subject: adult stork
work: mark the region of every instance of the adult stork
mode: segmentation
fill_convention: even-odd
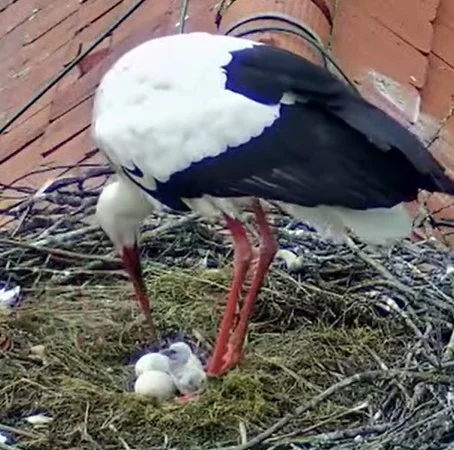
[[[141,272],[137,235],[138,225],[156,208],[198,212],[203,216],[222,216],[231,233],[235,249],[235,265],[232,284],[213,353],[207,367],[209,375],[221,375],[238,363],[252,310],[266,273],[277,250],[277,243],[267,222],[261,201],[270,201],[295,218],[309,222],[324,235],[341,241],[348,228],[365,241],[380,244],[407,236],[411,231],[411,221],[402,203],[416,199],[419,189],[454,194],[454,183],[418,138],[381,110],[366,101],[326,70],[288,51],[239,38],[197,32],[158,38],[145,42],[122,56],[103,77],[96,94],[92,129],[95,142],[105,154],[118,175],[117,180],[103,189],[96,208],[99,223],[115,245],[133,282],[137,299],[150,327],[154,330],[147,294]],[[253,210],[260,239],[260,247],[253,277],[237,321],[236,312],[242,287],[251,264],[252,252],[241,214],[248,208]]]

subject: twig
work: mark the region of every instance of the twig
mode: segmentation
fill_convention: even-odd
[[[308,410],[312,409],[320,403],[324,401],[337,392],[350,386],[364,381],[385,380],[408,377],[414,380],[439,383],[449,385],[454,383],[454,376],[438,375],[428,372],[415,372],[395,370],[385,371],[376,370],[360,373],[344,379],[314,397],[306,404],[298,407],[293,412],[286,415],[272,426],[249,441],[245,444],[228,448],[228,450],[246,450],[254,446],[259,444],[271,436],[286,425],[295,418],[303,414]]]
[[[352,438],[354,438],[357,436],[364,436],[372,434],[381,433],[391,428],[393,424],[387,423],[385,424],[381,424],[370,426],[365,426],[348,429],[334,431],[332,432],[323,433],[308,437],[304,438],[298,439],[298,444],[310,443],[314,443],[318,441],[323,442],[327,442]]]
[[[114,263],[120,264],[121,260],[117,258],[112,258],[99,255],[95,255],[83,254],[75,252],[64,250],[52,248],[44,247],[19,241],[3,238],[0,241],[0,245],[7,245],[38,251],[42,253],[46,253],[71,259],[86,260],[100,261],[111,264]]]
[[[0,450],[22,450],[21,448],[14,445],[10,445],[4,444],[1,442],[0,443]]]
[[[448,361],[454,356],[454,326],[450,338],[443,355],[443,362]]]
[[[331,415],[325,419],[302,430],[298,430],[290,434],[290,436],[301,436],[310,432],[334,420],[344,417],[348,415],[362,411],[368,407],[370,402],[365,401],[345,411]]]
[[[0,431],[2,430],[26,437],[30,439],[36,439],[39,437],[35,433],[31,433],[31,432],[7,425],[3,424],[0,423]],[[27,361],[31,361],[28,358]]]
[[[374,268],[377,272],[403,292],[414,296],[415,292],[410,288],[397,280],[384,266],[377,261],[371,258],[365,253],[355,244],[351,238],[347,238],[346,242],[348,247],[369,265]]]
[[[77,237],[86,235],[91,232],[99,229],[99,225],[90,226],[75,230],[71,230],[71,231],[43,239],[33,242],[30,244],[40,247],[44,247],[51,244],[62,242],[66,242],[72,239]],[[14,248],[4,252],[0,256],[1,258],[5,258],[18,251],[18,248]]]
[[[116,433],[116,436],[119,441],[122,445],[124,449],[125,450],[133,450],[131,446],[126,442],[124,438],[123,439],[119,432],[113,424],[111,424],[110,423],[109,428]]]

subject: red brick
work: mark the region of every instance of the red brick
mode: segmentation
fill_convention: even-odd
[[[87,17],[81,19],[81,15],[83,15],[86,6],[82,6],[78,14],[78,21],[80,30],[73,39],[73,47],[79,53],[86,50],[93,42],[109,28],[112,24],[126,10],[122,2],[120,4],[106,12],[96,20],[92,22],[83,22],[83,20],[92,20]],[[97,51],[104,48],[109,48],[112,38],[110,35],[104,39],[96,48]]]
[[[0,94],[0,103],[3,109],[9,111],[15,110],[31,99],[36,93],[40,89],[63,68],[65,63],[67,62],[68,46],[64,46],[36,65],[32,65],[19,76],[9,83]],[[56,85],[52,89],[45,94],[47,99],[51,99],[56,89]]]
[[[95,150],[95,146],[89,129],[85,129],[72,138],[46,157],[44,159],[47,164],[53,165],[60,164],[63,160],[70,161],[75,163],[85,158]]]
[[[412,46],[407,43],[388,28],[373,18],[365,14],[363,9],[359,5],[359,0],[350,0],[346,2],[340,2],[336,16],[332,40],[332,45],[334,53],[344,70],[352,77],[359,75],[372,69],[385,75],[399,82],[411,84],[418,88],[422,87],[425,81],[427,68],[427,61],[425,56]]]
[[[78,0],[61,0],[57,3],[53,4],[48,7],[41,10],[29,20],[28,30],[24,37],[24,43],[27,44],[32,43],[48,32],[78,10],[79,4]]]
[[[87,6],[85,5],[81,8],[78,14],[81,31],[77,34],[76,39],[83,44],[89,45],[93,40],[97,38],[111,26],[113,22],[119,18],[126,10],[127,8],[124,1],[109,9],[106,9],[103,14],[99,15],[100,10],[94,9],[88,9],[94,15],[91,17],[85,13]]]
[[[82,73],[88,71],[102,60],[108,55],[110,56],[106,66],[109,66],[124,53],[139,44],[155,36],[159,35],[157,32],[166,28],[166,31],[171,32],[169,18],[177,19],[178,8],[175,10],[173,16],[171,11],[169,12],[167,7],[162,9],[162,5],[154,5],[152,9],[145,11],[141,8],[134,13],[151,14],[155,11],[159,11],[155,8],[159,6],[163,14],[162,21],[159,17],[155,19],[157,25],[151,27],[148,20],[143,29],[137,27],[132,34],[125,37],[127,31],[123,27],[133,16],[116,31],[114,33],[114,41],[116,45],[108,48],[99,46],[81,62],[81,67]],[[197,3],[193,2],[189,4],[188,19],[185,25],[185,32],[198,30],[202,30],[215,32],[214,15],[213,11],[212,20],[207,21],[206,13],[210,10],[214,10],[211,0],[202,0]],[[129,7],[131,2],[128,4],[123,5],[123,9]],[[98,22],[96,26],[101,28]],[[99,28],[98,34],[102,32]]]
[[[217,32],[215,21],[215,6],[211,0],[199,0],[196,2],[189,2],[188,15],[189,17],[185,24],[185,32],[204,31],[213,33]]]
[[[419,115],[418,121],[410,127],[410,130],[420,138],[424,144],[429,145],[434,139],[437,136],[440,129],[440,120],[429,114],[427,114],[421,111]]]
[[[13,3],[14,0],[0,0],[0,12],[3,12],[9,5]]]
[[[29,64],[38,62],[49,56],[72,40],[75,35],[75,30],[77,23],[77,14],[73,13],[64,19],[59,23],[46,32],[36,40],[26,45],[21,52],[24,63]]]
[[[454,29],[445,24],[441,23],[436,25],[432,51],[438,57],[443,60],[449,65],[454,68]]]
[[[444,167],[448,169],[448,175],[454,177],[454,140],[450,139],[445,133],[442,136],[435,140],[433,144],[430,148],[431,152]]]
[[[27,120],[36,114],[42,111],[44,108],[49,107],[51,102],[61,89],[66,89],[69,83],[74,83],[79,76],[77,68],[73,70],[67,74],[52,88],[38,100],[33,103],[25,112],[14,121],[10,127],[11,130]],[[22,104],[18,103],[8,111],[11,113],[15,113],[18,109],[22,107]]]
[[[0,38],[0,85],[4,85],[15,71],[19,71],[23,64],[24,59],[22,55],[22,38],[24,33],[27,29],[26,23],[14,29],[14,30]]]
[[[11,184],[24,175],[38,168],[42,161],[42,158],[39,151],[40,149],[40,139],[37,139],[23,149],[23,150],[13,157],[2,163],[2,181],[6,184]],[[28,185],[28,180],[19,182],[22,185]]]
[[[84,75],[91,70],[105,59],[111,51],[109,46],[109,48],[104,48],[97,51],[94,51],[86,56],[78,64],[81,74]]]
[[[80,175],[83,169],[76,166],[80,162],[88,162],[93,164],[106,162],[103,156],[99,152],[94,154],[93,148],[88,131],[82,131],[60,147],[56,152],[46,158],[42,156],[42,140],[37,140],[25,148],[17,156],[6,161],[2,167],[2,182],[6,184],[11,184],[19,178],[44,166],[48,168],[65,165],[74,167],[69,170],[65,169],[46,170],[46,171],[28,176],[18,184],[25,185],[37,189],[41,187],[48,181],[56,178],[66,172],[65,176],[72,175]],[[7,206],[2,200],[1,207]]]
[[[399,83],[376,72],[371,71],[361,78],[357,77],[360,91],[369,101],[388,113],[402,124],[407,127],[416,122],[419,117],[421,99],[418,91],[415,87],[408,84]]]
[[[58,2],[59,4],[60,0],[34,0],[36,4],[36,7],[41,10],[42,9],[46,8],[52,5],[54,5],[58,7]],[[87,0],[80,0],[79,3],[82,3],[86,1]]]
[[[437,17],[435,21],[435,26],[440,23],[444,24],[454,29],[454,2],[451,0],[441,0],[441,2],[438,10]]]
[[[0,37],[10,32],[15,28],[26,21],[31,17],[37,12],[36,2],[33,0],[18,0],[18,1],[10,5],[5,11],[0,14]]]
[[[51,121],[53,121],[61,116],[93,95],[94,92],[105,70],[106,66],[103,64],[99,64],[92,70],[65,89],[62,89],[54,100],[52,105],[51,114]]]
[[[439,119],[441,119],[446,116],[452,105],[452,97],[454,94],[454,70],[442,60],[434,54],[429,54],[429,67],[427,81],[421,92],[422,102],[422,107],[423,111]]]
[[[363,9],[368,14],[375,19],[385,27],[419,50],[425,53],[430,53],[433,30],[432,22],[435,18],[440,0],[379,0],[350,0],[359,10]]]
[[[2,178],[5,172],[6,174],[3,164],[4,162],[19,152],[31,142],[35,141],[38,137],[42,135],[47,128],[50,109],[48,106],[28,120],[19,125],[14,129],[9,132],[0,135],[0,162],[2,169]]]
[[[117,10],[117,15],[120,10],[124,10],[124,6],[120,6],[123,0],[93,0],[89,2],[82,4],[79,14],[79,30],[94,22],[113,9]],[[117,9],[119,5],[121,9]]]
[[[148,30],[148,35],[147,39],[154,37],[175,33],[176,29],[175,25],[178,19],[178,14],[180,2],[176,0],[167,0],[164,2],[145,2],[124,22],[115,31],[113,37],[113,44],[118,43],[124,39],[139,33],[141,36],[145,36],[145,31]],[[133,0],[125,0],[124,2],[126,9],[136,2]]]
[[[41,141],[36,141],[21,152],[17,157],[13,158],[5,163],[4,167],[6,174],[4,183],[11,184],[15,182],[18,178],[23,178],[16,184],[33,188],[37,190],[41,188],[46,184],[55,180],[62,175],[69,176],[70,174],[77,175],[77,163],[83,159],[86,155],[81,152],[62,151],[57,159],[53,161],[43,158],[40,152],[41,146]],[[60,166],[73,166],[75,167],[68,170]],[[78,139],[77,135],[74,139],[74,149]],[[46,168],[45,172],[38,170]],[[2,203],[2,208],[7,205]],[[59,168],[51,169],[58,166]],[[13,204],[17,202],[11,202]]]
[[[92,110],[92,98],[90,98],[72,109],[67,113],[56,120],[49,125],[44,136],[42,144],[42,154],[44,155],[48,154],[79,133],[90,125]]]
[[[35,103],[29,108],[20,116],[14,121],[8,129],[12,131],[12,130],[42,111],[47,107],[49,107],[49,102],[47,101],[43,102],[37,101],[39,102]],[[6,121],[5,119],[2,123]]]
[[[60,93],[66,90],[69,86],[73,86],[80,78],[80,71],[77,66],[76,66],[63,77],[58,83],[54,98],[51,100],[54,101]]]
[[[48,157],[44,159],[45,163],[51,167],[59,165],[66,165],[70,167],[62,171],[57,175],[66,177],[73,176],[82,178],[87,169],[80,166],[81,163],[86,164],[106,164],[107,162],[103,154],[94,148],[94,144],[91,138],[89,130],[85,130],[60,147],[52,154]],[[88,188],[98,186],[101,179],[85,180],[84,187]]]
[[[450,220],[454,219],[454,199],[450,196],[436,193],[428,196],[428,197],[424,205],[436,220],[450,219]],[[450,232],[454,231],[451,228]],[[443,229],[441,229],[442,233],[443,235]]]
[[[443,128],[441,134],[443,138],[449,141],[451,145],[451,152],[454,153],[454,101],[453,99],[453,106],[450,112],[450,116],[448,120],[444,123]]]

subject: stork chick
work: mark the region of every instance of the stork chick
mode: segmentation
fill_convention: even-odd
[[[178,342],[171,345],[167,350],[160,351],[169,358],[169,371],[180,394],[183,395],[177,400],[183,403],[192,399],[205,385],[207,377],[202,365],[200,361],[187,344],[183,342]]]

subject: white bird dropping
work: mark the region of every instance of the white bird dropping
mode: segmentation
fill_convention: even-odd
[[[53,418],[44,414],[39,413],[41,414],[37,414],[26,417],[25,420],[30,424],[37,427],[49,425],[53,420]]]
[[[176,387],[171,376],[165,372],[154,370],[143,372],[136,380],[134,387],[135,393],[140,396],[150,397],[160,403],[173,398],[176,392]]]
[[[158,353],[149,353],[144,355],[136,362],[135,367],[135,373],[137,377],[148,371],[169,372],[169,361],[168,357],[162,354]]]

